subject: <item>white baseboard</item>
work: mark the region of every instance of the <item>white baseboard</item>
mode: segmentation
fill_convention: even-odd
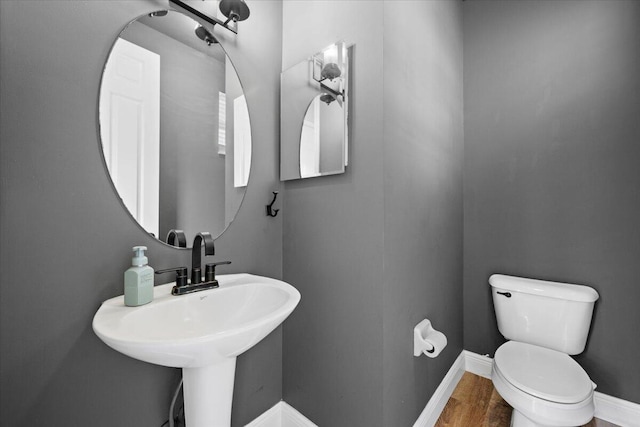
[[[623,427],[640,427],[640,404],[627,401],[611,396],[599,392],[595,392],[595,405],[596,409],[595,416],[596,417],[605,421],[616,424]]]
[[[432,427],[436,422],[459,381],[465,370],[465,356],[463,351],[457,358],[434,393],[424,409],[415,423],[413,427]]]
[[[282,400],[275,405],[248,424],[244,427],[281,427],[282,423]]]
[[[487,356],[480,355],[469,351],[463,350],[462,353],[464,357],[465,364],[464,365],[466,371],[485,378],[491,378],[491,374],[493,359]]]
[[[456,360],[414,425],[414,427],[432,427],[437,420],[464,371],[469,372],[487,378],[491,378],[491,370],[493,361],[490,357],[463,350]],[[601,393],[595,392],[595,405],[596,409],[595,416],[600,419],[624,427],[640,427],[640,405]],[[451,372],[457,370],[457,373]]]
[[[281,427],[319,427],[312,422],[294,408],[283,401],[281,401],[282,407],[282,423]]]
[[[465,371],[487,378],[491,378],[491,369],[493,361],[490,357],[463,350],[454,362],[415,423],[412,427],[433,427],[458,383]],[[596,409],[595,416],[601,420],[616,424],[622,427],[640,427],[640,404],[627,401],[595,391],[595,405]],[[244,427],[319,427],[284,401],[281,401]]]
[[[275,405],[250,423],[244,427],[319,427],[309,420],[303,415],[284,401],[280,401]]]

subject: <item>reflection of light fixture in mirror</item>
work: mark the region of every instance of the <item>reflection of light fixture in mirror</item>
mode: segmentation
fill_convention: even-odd
[[[328,106],[332,101],[338,100],[338,102],[342,107],[342,103],[344,100],[345,94],[344,90],[339,92],[335,90],[330,87],[320,83],[321,89],[323,92],[320,97],[320,101],[325,102]],[[339,96],[342,99],[338,99]]]
[[[151,17],[162,17],[167,15],[168,11],[169,10],[158,10],[160,11],[155,11],[148,14]]]
[[[335,101],[335,98],[331,94],[325,93],[320,96],[320,101],[324,102],[328,105],[332,103],[331,102]]]
[[[311,62],[311,77],[315,82],[319,83],[319,89],[322,94],[320,100],[328,105],[337,100],[341,107],[345,99],[346,75],[347,65],[345,61],[347,57],[346,47],[343,42],[338,42],[326,48],[309,58]]]
[[[180,0],[168,0],[172,3],[201,19],[215,26],[216,24],[221,26],[232,32],[237,34],[237,22],[245,20],[249,17],[250,13],[249,7],[244,0],[221,0],[219,4],[219,8],[221,12],[227,19],[223,21],[211,16],[209,16]]]
[[[332,81],[341,75],[341,71],[339,67],[336,63],[329,63],[323,66],[321,73],[321,81],[328,79]]]
[[[314,67],[313,70],[313,79],[318,82],[322,82],[325,80],[333,81],[334,80],[342,75],[342,70],[341,65],[343,64],[345,53],[341,51],[339,44],[334,44],[313,56]]]
[[[342,71],[339,65],[335,62],[327,62],[315,57],[314,62],[313,79],[320,83],[326,80],[333,82],[336,78],[338,78],[342,75]]]
[[[205,28],[201,25],[197,25],[195,29],[195,34],[202,40],[206,42],[209,47],[211,44],[218,43],[217,39]]]

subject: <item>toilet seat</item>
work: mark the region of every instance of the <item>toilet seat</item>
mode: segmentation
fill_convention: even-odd
[[[518,389],[532,396],[551,402],[566,404],[578,403],[583,401],[592,395],[594,386],[585,370],[568,355],[554,350],[519,342],[509,341],[498,348],[495,354],[494,367],[506,381]]]

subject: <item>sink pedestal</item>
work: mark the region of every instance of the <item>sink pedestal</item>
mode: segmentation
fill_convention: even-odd
[[[234,356],[211,365],[195,368],[182,368],[186,427],[231,427],[231,414],[236,360]]]

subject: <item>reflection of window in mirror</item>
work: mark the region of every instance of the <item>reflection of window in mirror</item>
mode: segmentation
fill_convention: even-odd
[[[226,155],[226,94],[223,92],[219,92],[218,113],[218,154],[222,156]]]
[[[251,133],[249,121],[249,115],[246,100],[244,94],[234,100],[234,119],[233,117],[234,125],[234,187],[243,187],[247,185],[249,176],[251,156]]]

